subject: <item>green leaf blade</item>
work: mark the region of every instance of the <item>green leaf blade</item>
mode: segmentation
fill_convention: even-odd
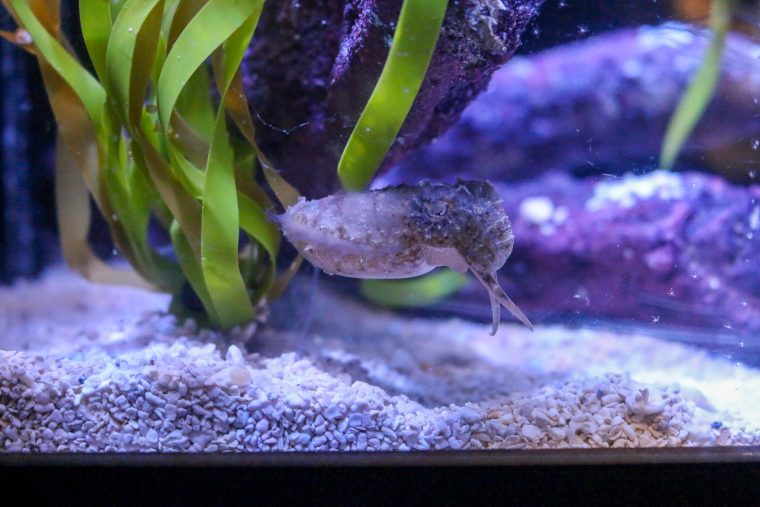
[[[349,139],[338,164],[338,174],[343,187],[348,190],[362,190],[368,185],[391,146],[410,110],[427,71],[439,34],[447,6],[447,0],[404,0],[389,54],[379,79]]]
[[[395,308],[404,307],[410,308],[428,306],[457,291],[467,284],[469,279],[466,275],[447,269],[443,269],[426,275],[406,280],[362,280],[360,292],[363,296],[378,305]]]
[[[159,117],[165,130],[169,131],[172,112],[182,90],[195,72],[216,49],[224,43],[251,15],[260,4],[260,0],[209,0],[181,32],[168,54],[158,82],[158,101]]]
[[[201,245],[201,262],[205,283],[221,326],[227,328],[247,322],[254,318],[254,312],[240,272],[238,256],[240,222],[234,171],[234,162],[226,128],[224,110],[220,109],[218,116],[206,170],[202,214]]]
[[[669,122],[664,139],[659,162],[660,168],[669,169],[673,167],[680,152],[694,128],[706,110],[713,95],[720,76],[721,61],[727,33],[730,27],[733,0],[712,0],[710,23],[712,32],[712,37],[705,57],[686,91],[679,102]]]
[[[19,17],[25,28],[31,36],[38,51],[53,68],[74,91],[84,106],[94,126],[100,124],[105,98],[105,92],[103,88],[91,74],[84,69],[79,63],[45,28],[40,22],[29,7],[27,0],[9,0],[11,5]]]
[[[97,75],[102,79],[105,75],[106,67],[106,55],[108,43],[111,31],[111,17],[110,0],[79,0],[80,24],[84,41]]]

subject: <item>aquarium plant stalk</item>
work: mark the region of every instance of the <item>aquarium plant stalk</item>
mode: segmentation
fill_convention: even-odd
[[[179,294],[188,283],[202,303],[209,324],[227,329],[255,319],[258,302],[279,296],[301,263],[300,256],[277,278],[276,261],[281,237],[265,212],[274,204],[256,181],[254,162],[258,162],[264,178],[284,208],[295,204],[301,195],[283,179],[258,146],[250,111],[241,86],[240,65],[261,16],[263,0],[210,0],[203,2],[172,0],[82,0],[79,6],[81,30],[94,75],[81,63],[60,28],[61,0],[1,0],[18,24],[18,32],[2,34],[36,56],[58,127],[56,203],[64,258],[79,273],[96,282],[126,284],[175,294],[173,309],[183,308]],[[386,66],[344,152],[337,172],[347,188],[362,189],[372,178],[410,109],[427,70],[447,6],[447,0],[405,0]],[[133,269],[116,269],[97,257],[88,244],[90,197],[105,220],[115,245]],[[176,259],[162,255],[147,238],[152,223],[164,228],[173,245]],[[242,137],[242,144],[228,130],[231,124]]]
[[[703,61],[688,88],[679,102],[667,128],[660,156],[660,167],[667,169],[672,168],[681,149],[706,109],[713,95],[720,76],[720,67],[727,34],[730,29],[734,0],[712,0],[710,16],[710,25],[712,37]]]
[[[362,190],[369,184],[399,132],[404,121],[410,110],[427,71],[439,34],[448,3],[447,0],[404,0],[402,5],[392,43],[384,67],[372,93],[344,149],[338,165],[338,174],[343,187],[348,190]]]
[[[151,1],[80,1],[81,32],[96,75],[91,75],[77,59],[60,29],[60,1],[2,0],[30,41],[28,48],[38,59],[59,129],[57,172],[58,211],[65,259],[81,273],[94,281],[131,284],[179,294],[183,284],[188,281],[202,302],[211,324],[227,328],[247,322],[255,317],[255,305],[275,284],[275,260],[279,247],[279,231],[266,218],[265,208],[272,204],[253,178],[250,150],[233,146],[227,126],[227,96],[239,95],[239,63],[258,23],[263,1],[210,0],[206,2]],[[133,267],[135,272],[116,270],[95,257],[86,241],[89,220],[85,211],[89,193],[108,225],[116,246]],[[148,241],[148,226],[152,221],[163,225],[171,237],[178,261],[161,256]],[[222,101],[216,104],[210,90],[215,83]],[[240,248],[240,229],[251,248]]]

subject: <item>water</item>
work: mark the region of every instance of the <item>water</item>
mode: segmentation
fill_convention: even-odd
[[[760,446],[760,305],[757,165],[760,82],[760,48],[751,23],[729,36],[716,93],[672,171],[657,168],[662,139],[672,111],[700,63],[710,38],[701,26],[687,23],[706,19],[683,1],[598,4],[525,1],[524,16],[504,26],[520,26],[523,45],[501,69],[488,51],[513,51],[517,33],[482,50],[472,41],[490,32],[488,20],[451,11],[466,20],[448,29],[417,100],[372,189],[429,179],[471,192],[477,187],[455,184],[457,178],[491,181],[511,224],[498,226],[476,198],[430,201],[413,187],[327,208],[316,199],[338,192],[334,167],[380,71],[396,21],[390,13],[378,13],[376,30],[342,30],[342,12],[296,4],[264,15],[240,75],[260,147],[279,174],[250,174],[254,153],[245,143],[246,124],[227,122],[235,150],[219,148],[211,162],[237,156],[237,178],[223,179],[231,163],[209,166],[218,189],[204,180],[219,94],[197,73],[176,105],[186,122],[161,123],[161,103],[149,88],[141,118],[153,137],[176,141],[171,154],[160,141],[153,148],[170,170],[158,186],[161,164],[149,165],[134,124],[109,131],[109,143],[124,142],[100,179],[87,180],[91,190],[118,183],[128,190],[90,200],[94,221],[88,226],[82,192],[58,201],[81,204],[62,249],[73,266],[98,281],[121,279],[122,285],[90,283],[63,262],[52,227],[57,217],[52,186],[54,123],[32,59],[3,41],[0,172],[0,321],[0,449],[6,452],[215,452],[471,450],[608,449]],[[426,279],[366,280],[365,272],[387,279],[439,265],[476,270],[484,256],[490,258],[504,290],[535,327],[533,332],[503,310],[499,332],[490,336],[493,311],[488,290],[469,274],[436,271]],[[278,176],[315,202],[307,205],[321,220],[291,221],[275,260],[269,264],[278,231],[266,218],[284,212],[276,203],[293,196]],[[303,266],[281,293],[263,299],[271,269],[286,273],[298,250],[317,265]],[[514,234],[514,248],[502,268],[486,252],[497,230]],[[72,5],[65,5],[66,30],[78,55],[86,54]],[[127,263],[134,262],[161,292],[135,288]],[[238,242],[241,269],[217,263]],[[245,206],[239,234],[236,225],[235,196]],[[224,332],[213,325],[223,317],[237,325]],[[425,235],[413,227],[430,210]],[[442,230],[447,241],[427,245]],[[129,23],[130,41],[141,28]],[[234,320],[248,310],[256,319]],[[317,267],[352,277],[328,276]],[[3,28],[14,26],[4,12]]]

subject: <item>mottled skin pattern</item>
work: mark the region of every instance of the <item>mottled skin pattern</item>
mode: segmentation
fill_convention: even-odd
[[[459,180],[454,185],[425,182],[415,185],[403,185],[360,193],[338,194],[316,200],[302,200],[276,219],[288,239],[307,260],[327,273],[356,278],[406,278],[421,275],[439,266],[447,266],[464,273],[468,268],[489,291],[493,315],[492,335],[498,328],[500,303],[508,309],[527,326],[532,328],[531,323],[502,290],[496,279],[496,271],[503,266],[512,251],[514,240],[510,222],[502,207],[501,199],[491,183]]]
[[[459,180],[455,185],[427,184],[420,185],[412,198],[412,208],[409,216],[408,225],[419,242],[425,245],[442,248],[453,247],[461,254],[468,266],[479,271],[492,272],[503,266],[513,249],[514,239],[509,218],[504,212],[501,199],[493,186],[487,182]]]

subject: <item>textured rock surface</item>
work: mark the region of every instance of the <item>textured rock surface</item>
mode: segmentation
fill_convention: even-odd
[[[702,173],[675,173],[656,171],[645,175],[576,179],[562,172],[549,172],[533,180],[498,185],[507,212],[511,218],[516,239],[513,254],[499,274],[505,289],[531,318],[578,313],[603,319],[618,319],[640,324],[681,325],[699,331],[706,329],[756,336],[760,328],[760,296],[757,283],[760,267],[756,253],[760,247],[760,186],[743,187],[730,184],[718,177]],[[460,300],[482,302],[483,310],[487,306],[483,291],[475,283],[458,296]]]
[[[237,337],[197,331],[191,323],[181,324],[155,310],[161,298],[144,298],[139,291],[91,286],[58,270],[39,282],[0,291],[0,298],[25,302],[4,312],[0,340],[0,360],[0,450],[31,452],[162,451],[166,452],[481,449],[699,446],[760,444],[760,372],[709,355],[703,351],[642,336],[544,327],[533,333],[506,325],[499,336],[490,337],[487,327],[455,320],[437,321],[393,317],[300,284],[272,315],[275,322],[287,315],[290,328],[256,333],[247,353],[237,346],[214,345]],[[79,308],[78,316],[56,310],[62,293],[68,292],[68,302]],[[307,333],[300,319],[293,319],[292,306],[315,315]],[[84,332],[72,333],[76,321],[87,324]],[[343,308],[342,319],[336,319],[335,307]],[[105,300],[122,302],[111,307]]]
[[[392,37],[401,2],[397,0],[322,0],[310,3],[286,2],[268,4],[246,61],[244,85],[251,104],[259,116],[258,134],[272,161],[305,195],[322,197],[335,188],[335,171],[340,154],[383,66]],[[437,136],[457,119],[462,110],[486,85],[492,73],[511,56],[519,44],[519,37],[544,0],[456,0],[450,2],[440,38],[428,73],[413,107],[389,156],[389,161]]]
[[[708,33],[687,25],[667,24],[662,26],[625,29],[596,36],[577,43],[560,46],[532,56],[515,58],[493,76],[488,91],[479,97],[465,110],[459,123],[429,146],[409,156],[394,170],[401,178],[415,181],[423,176],[438,177],[455,174],[499,180],[527,179],[551,168],[591,173],[628,171],[634,162],[650,166],[656,165],[666,125],[687,84],[701,62],[709,39]],[[743,36],[733,35],[728,38],[720,80],[715,97],[688,143],[687,153],[702,154],[707,150],[746,139],[747,147],[760,148],[760,141],[752,143],[760,129],[760,47]]]

